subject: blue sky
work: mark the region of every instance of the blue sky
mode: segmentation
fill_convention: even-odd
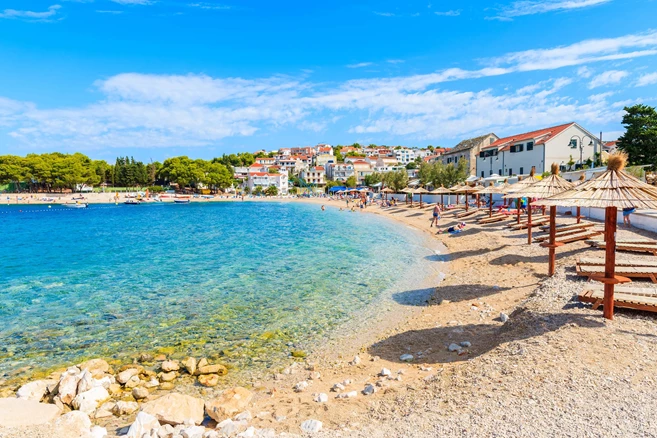
[[[367,1],[299,2],[187,0],[0,0],[0,153],[82,151],[97,159],[127,154],[149,161],[181,154],[206,158],[241,150],[272,149],[328,142],[332,144],[361,143],[452,146],[462,139],[492,131],[501,136],[574,120],[611,140],[621,133],[622,106],[640,102],[657,106],[657,0],[442,1]]]

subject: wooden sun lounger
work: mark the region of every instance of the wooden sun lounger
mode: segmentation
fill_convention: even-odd
[[[632,266],[635,267],[657,267],[657,260],[652,258],[648,259],[616,259],[615,266],[628,267]],[[600,258],[590,257],[582,257],[576,262],[581,265],[596,266],[605,266],[605,259],[601,257]]]
[[[507,225],[514,230],[520,230],[528,228],[528,221],[524,221],[520,223],[514,223]],[[550,218],[538,218],[536,219],[532,219],[532,228],[535,227],[542,225],[548,222]]]
[[[620,291],[620,287],[617,286],[614,296],[614,307],[627,308],[652,312],[657,312],[657,296],[642,295],[625,293]],[[604,290],[594,289],[590,289],[582,292],[577,298],[582,302],[592,303],[594,310],[598,309],[603,303],[604,295]]]
[[[473,215],[481,212],[481,210],[477,209],[469,209],[466,213],[466,211],[459,212],[455,214],[455,217],[458,218],[464,218],[469,217]]]
[[[572,230],[583,229],[589,228],[595,226],[595,223],[586,222],[585,223],[575,224],[567,224],[557,225],[556,228],[557,233],[564,231]],[[547,225],[540,228],[544,231],[549,232],[551,226]]]
[[[581,232],[562,237],[556,240],[559,243],[570,243],[578,241],[585,240],[603,233],[601,231],[589,230],[583,230]]]
[[[617,252],[618,251],[639,252],[644,253],[650,253],[657,256],[657,245],[643,243],[639,244],[629,243],[617,243],[616,248]],[[601,249],[605,249],[606,246],[604,242],[600,243],[596,243],[595,246]]]
[[[630,244],[651,245],[657,245],[657,241],[648,240],[644,239],[621,239],[616,241],[617,244]],[[593,239],[586,242],[592,246],[596,246],[600,244],[604,246],[605,242],[602,240]]]
[[[632,278],[649,278],[653,283],[657,283],[657,268],[653,267],[629,266],[616,266],[616,275]],[[579,276],[583,276],[591,278],[593,276],[597,276],[604,275],[605,270],[604,266],[593,266],[576,264],[576,271]]]
[[[564,237],[577,235],[581,233],[587,233],[592,232],[595,230],[579,229],[574,229],[572,230],[560,231],[556,233],[556,238],[559,242],[559,239]],[[538,236],[533,239],[538,242],[548,241],[550,237],[549,234]]]
[[[633,286],[638,283],[634,283],[631,285],[615,285],[615,293],[624,293],[629,295],[648,296],[657,298],[657,287],[648,286],[644,287],[639,287]],[[588,283],[583,292],[593,291],[597,291],[604,292],[604,285],[595,281],[594,283]]]
[[[486,216],[478,220],[478,223],[482,224],[501,221],[504,220],[509,219],[509,217],[505,215],[501,214],[494,214],[490,217]]]

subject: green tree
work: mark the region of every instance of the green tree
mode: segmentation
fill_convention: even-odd
[[[329,189],[330,189],[333,187],[340,186],[341,184],[340,182],[333,180],[327,180],[325,188],[325,189],[328,194]]]
[[[372,172],[374,173],[369,174],[364,177],[364,184],[368,186],[372,186],[381,182],[382,180],[382,174],[377,172]]]
[[[626,131],[618,140],[618,148],[628,154],[629,164],[636,165],[648,164],[657,168],[657,112],[654,107],[641,104],[637,104],[630,107],[624,107],[625,113],[623,117],[622,122],[625,127]]]
[[[404,167],[409,170],[416,169],[418,166],[416,162],[410,162]]]
[[[254,195],[258,195],[259,196],[263,191],[262,187],[260,186],[256,186],[253,191]]]
[[[277,196],[278,194],[278,189],[276,186],[272,185],[268,187],[267,188],[265,191],[265,195],[268,196]]]
[[[408,186],[408,182],[409,180],[407,172],[404,170],[399,170],[395,171],[388,172],[383,175],[383,181],[386,186],[391,188],[396,191],[399,191],[404,188]]]
[[[567,163],[569,167],[569,170],[572,170],[572,168],[575,164],[575,160],[574,160],[572,155],[570,155],[569,161]]]
[[[26,177],[26,168],[22,158],[14,155],[5,155],[0,157],[0,184],[14,183],[17,187]]]
[[[357,186],[357,181],[356,177],[352,175],[353,176],[348,177],[345,183],[347,187],[352,187],[352,188]]]
[[[232,186],[233,182],[233,176],[225,165],[218,163],[206,162],[204,171],[206,172],[202,181],[215,191],[218,189],[223,191],[227,188]]]

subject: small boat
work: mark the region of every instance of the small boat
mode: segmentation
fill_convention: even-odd
[[[141,202],[135,199],[131,198],[132,199],[127,199],[124,203],[124,204],[129,205],[139,205],[140,203]]]
[[[190,203],[190,199],[174,199],[174,203],[181,204],[186,204]]]
[[[65,207],[70,208],[80,209],[81,208],[87,208],[88,206],[88,204],[81,204],[78,203],[74,204],[61,204]]]

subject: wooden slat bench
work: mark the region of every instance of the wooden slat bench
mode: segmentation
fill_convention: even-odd
[[[650,279],[653,283],[657,283],[657,268],[652,267],[630,266],[617,266],[615,271],[616,275],[631,278],[645,278]],[[599,276],[603,274],[605,270],[604,266],[593,266],[576,264],[576,271],[579,276],[583,276],[591,278],[593,276]]]
[[[653,312],[657,312],[657,296],[649,295],[643,295],[631,293],[621,292],[621,288],[617,286],[614,296],[614,307],[625,308]],[[595,288],[597,289],[586,289],[577,297],[582,302],[593,303],[593,310],[597,309],[603,304],[604,296],[604,290]]]

